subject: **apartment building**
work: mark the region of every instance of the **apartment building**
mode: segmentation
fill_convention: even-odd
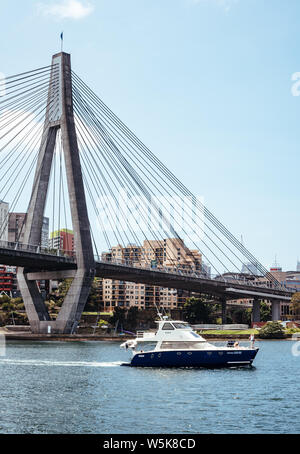
[[[155,269],[182,270],[185,272],[201,272],[202,268],[202,257],[199,251],[188,249],[182,240],[169,238],[161,241],[151,240],[144,241],[142,246],[131,244],[126,247],[119,245],[112,247],[109,252],[102,254],[102,260],[135,266],[148,267]],[[105,310],[113,311],[116,306],[127,308],[134,306],[140,309],[144,309],[155,306],[171,309],[183,306],[189,293],[185,291],[174,289],[168,289],[159,287],[114,280],[102,279],[103,293],[103,302]]]

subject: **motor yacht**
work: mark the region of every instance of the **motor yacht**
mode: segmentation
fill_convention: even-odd
[[[254,337],[250,342],[250,346],[240,346],[239,342],[228,342],[226,346],[217,346],[206,341],[203,337],[193,330],[187,322],[171,320],[166,317],[162,317],[157,321],[158,327],[157,332],[137,332],[136,338],[125,342],[121,344],[121,348],[132,351],[132,357],[130,362],[121,364],[134,367],[220,367],[251,366],[256,355],[259,349],[254,346]]]

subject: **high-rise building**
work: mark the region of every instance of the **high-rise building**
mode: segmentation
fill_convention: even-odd
[[[25,226],[26,218],[26,213],[9,213],[8,234],[8,241],[15,243],[24,243]],[[49,228],[49,218],[45,217],[44,216],[43,221],[41,239],[41,247],[48,248]]]
[[[48,248],[49,246],[49,218],[47,217],[43,217],[42,231],[41,236],[41,247],[44,248]]]
[[[8,242],[8,218],[9,204],[5,202],[0,200],[0,241]]]
[[[102,260],[123,264],[159,269],[176,270],[181,270],[189,273],[199,272],[203,272],[202,260],[202,256],[199,251],[188,249],[183,241],[179,239],[168,238],[162,241],[144,241],[143,246],[131,245],[124,247],[120,245],[111,248],[109,252],[102,254]],[[106,310],[111,311],[117,306],[129,308],[133,306],[142,309],[155,306],[171,309],[182,307],[189,295],[188,291],[183,291],[175,289],[169,289],[160,287],[115,280],[103,279],[102,284],[103,303]]]
[[[72,254],[75,250],[74,236],[74,232],[71,230],[65,228],[52,232],[50,235],[49,244],[49,248],[52,249],[58,249],[63,252]]]
[[[9,215],[8,236],[8,241],[11,242],[16,243],[18,242],[23,243],[24,241],[25,223],[26,217],[26,213],[10,213]]]

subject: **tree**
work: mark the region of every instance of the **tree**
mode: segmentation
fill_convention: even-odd
[[[11,301],[11,297],[10,299],[7,295],[3,295],[1,296],[0,297],[0,309],[1,307],[4,303],[10,303]]]
[[[294,312],[296,314],[300,313],[300,292],[297,292],[293,294],[291,301],[291,308]]]
[[[156,321],[158,317],[157,314],[157,309],[154,307],[148,307],[147,309],[143,309],[138,311],[137,316],[137,328],[147,329],[152,328],[157,328],[157,324],[155,323],[155,319]]]
[[[1,304],[1,307],[2,311],[6,312],[10,312],[14,310],[14,305],[9,301],[10,302],[5,302]]]
[[[56,302],[56,306],[61,307],[68,292],[73,281],[73,279],[72,278],[68,278],[63,280],[59,283],[58,290],[50,295],[51,299]]]
[[[19,311],[23,311],[25,310],[25,306],[23,302],[22,298],[13,298],[15,299],[11,299],[11,303],[12,303],[15,309],[15,310]]]
[[[103,327],[109,327],[109,323],[105,320],[101,319],[98,321],[98,327],[102,328]]]
[[[188,322],[193,323],[210,323],[214,307],[209,303],[204,301],[206,300],[198,298],[192,297],[187,299],[186,303],[184,305],[185,316]]]
[[[98,312],[100,309],[101,298],[100,295],[100,280],[99,278],[95,278],[92,284],[89,296],[85,307],[85,311],[90,312]]]
[[[248,324],[248,326],[251,322],[251,309],[246,308],[242,307],[230,307],[227,314],[231,316],[232,323],[243,324]]]
[[[263,323],[264,322],[270,321],[271,317],[271,308],[269,304],[268,304],[264,301],[263,300],[260,304],[260,319]]]
[[[267,323],[264,327],[260,329],[259,333],[259,337],[263,339],[280,339],[285,337],[285,334],[283,326],[278,322],[267,322]]]
[[[126,313],[126,310],[118,306],[116,306],[114,310],[114,313],[110,320],[109,319],[110,324],[115,325],[118,321],[118,325],[119,327],[124,325]]]
[[[127,313],[127,319],[126,321],[129,328],[134,329],[136,328],[138,319],[138,314],[139,310],[137,307],[131,306],[133,307],[130,307]]]

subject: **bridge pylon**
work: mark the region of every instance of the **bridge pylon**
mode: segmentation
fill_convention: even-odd
[[[24,243],[35,246],[40,244],[44,214],[57,135],[59,129],[61,130],[62,146],[64,155],[68,190],[74,234],[77,270],[55,271],[51,273],[52,280],[72,276],[73,280],[56,320],[51,319],[36,282],[47,278],[47,274],[42,271],[29,274],[32,270],[22,268],[18,270],[18,281],[31,327],[32,333],[52,333],[69,334],[74,333],[87,300],[95,273],[95,266],[89,221],[74,118],[72,89],[71,58],[69,54],[63,52],[52,56],[52,69],[49,87],[47,109],[30,202],[27,214],[24,235]]]

